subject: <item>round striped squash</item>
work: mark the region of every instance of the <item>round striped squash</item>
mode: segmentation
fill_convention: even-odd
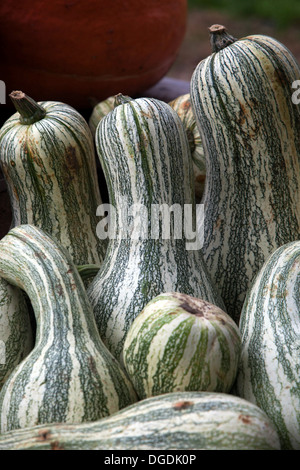
[[[0,450],[163,450],[280,450],[279,438],[273,425],[262,410],[255,405],[234,395],[209,392],[180,392],[162,395],[146,399],[127,407],[111,416],[92,423],[86,423],[70,425],[66,424],[53,424],[32,427],[27,429],[17,430],[0,435]]]
[[[88,289],[88,294],[102,339],[117,359],[121,358],[125,337],[131,323],[149,301],[161,292],[178,291],[204,299],[223,308],[223,302],[211,280],[196,239],[196,217],[192,167],[187,137],[182,123],[178,115],[167,103],[151,98],[140,98],[133,100],[119,95],[119,103],[112,112],[101,119],[96,130],[96,147],[108,188],[110,206],[103,208],[110,210],[111,220],[109,231],[109,242],[105,259]],[[190,215],[190,228],[193,233],[185,229],[184,219]],[[176,214],[177,222],[173,222]],[[106,222],[106,216],[102,222]]]
[[[282,449],[300,449],[300,378],[299,374],[300,364],[300,241],[295,241],[278,248],[269,258],[259,272],[248,294],[241,314],[240,325],[242,340],[241,360],[238,373],[236,387],[238,395],[256,404],[265,411],[276,428],[281,441]]]
[[[96,234],[96,228],[98,221],[96,214],[97,207],[102,203],[98,185],[94,145],[90,130],[84,118],[73,108],[63,103],[52,101],[36,102],[22,92],[16,91],[10,95],[17,110],[4,124],[0,131],[0,163],[9,193],[12,210],[12,226],[27,224],[35,225],[55,237],[70,253],[75,264],[101,264],[106,248],[106,241],[99,240]]]
[[[30,319],[29,309],[24,294],[21,289],[9,283],[4,279],[0,277],[0,390],[3,385],[16,366],[29,354],[33,347],[34,343],[33,330]]]
[[[193,164],[194,178],[196,202],[200,202],[202,198],[205,186],[206,164],[204,151],[199,131],[194,114],[191,102],[190,93],[180,95],[169,103],[172,108],[177,112],[186,130],[190,147]]]
[[[255,35],[236,40],[228,35],[224,27],[214,27],[212,33],[213,53],[198,64],[191,79],[191,99],[206,157],[206,187],[203,201],[204,207],[203,227],[204,234],[203,255],[212,277],[224,301],[227,313],[238,322],[247,291],[257,273],[271,253],[283,244],[300,238],[300,107],[292,103],[292,83],[300,78],[300,67],[290,51],[275,39],[261,35]]]
[[[27,293],[35,314],[37,327],[34,349],[13,371],[5,383],[0,394],[0,432],[44,423],[59,422],[77,423],[96,420],[109,415],[136,401],[136,395],[130,382],[118,363],[105,347],[99,335],[83,282],[67,250],[60,246],[55,239],[36,227],[29,225],[21,225],[10,230],[0,242],[0,276],[22,289]]]
[[[127,334],[123,350],[123,361],[128,374],[140,399],[165,393],[180,391],[209,391],[226,393],[230,391],[236,378],[240,353],[241,340],[239,330],[235,322],[223,311],[218,307],[200,299],[176,292],[160,294],[148,303],[143,310],[134,320]]]

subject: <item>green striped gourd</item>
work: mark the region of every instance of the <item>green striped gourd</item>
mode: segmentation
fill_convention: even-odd
[[[212,33],[213,53],[197,65],[191,80],[191,100],[206,155],[206,187],[203,200],[204,208],[204,235],[203,254],[213,280],[219,288],[228,313],[238,322],[246,293],[257,273],[271,253],[283,244],[299,239],[300,233],[300,107],[292,103],[292,83],[300,77],[300,68],[291,52],[277,40],[263,35],[253,35],[236,41],[227,34],[225,28],[218,26],[211,28]]]
[[[239,329],[233,319],[219,308],[206,301],[176,292],[159,294],[147,304],[143,310],[134,320],[127,334],[123,350],[124,365],[136,391],[140,399],[170,392],[183,391],[197,391],[230,392],[236,377],[240,353],[241,341]]]
[[[273,425],[262,410],[252,403],[232,395],[212,392],[177,392],[150,398],[140,401],[108,417],[95,422],[70,425],[66,424],[57,424],[33,427],[6,433],[0,436],[0,450],[157,450],[280,450],[279,438]]]
[[[276,250],[269,258],[259,272],[248,294],[241,314],[240,325],[242,340],[241,360],[238,374],[236,387],[238,395],[256,404],[265,411],[276,428],[280,438],[282,449],[300,449],[300,380],[299,376],[300,360],[300,241],[295,241],[284,245]]]
[[[88,122],[92,134],[94,138],[97,126],[102,118],[108,114],[108,113],[114,109],[115,100],[115,96],[111,96],[106,99],[102,101],[101,101],[94,106]]]
[[[15,368],[29,353],[33,347],[33,334],[28,305],[25,299],[24,294],[21,289],[9,283],[4,279],[0,277],[0,390],[7,378]]]
[[[178,114],[187,132],[193,163],[196,202],[200,202],[203,193],[205,180],[205,157],[199,132],[193,113],[189,93],[179,96],[170,102],[169,104]],[[106,99],[96,104],[89,119],[89,125],[93,136],[95,136],[97,126],[102,118],[115,108],[115,96],[111,96]]]
[[[10,95],[17,110],[4,124],[0,131],[0,163],[7,185],[12,208],[12,227],[24,224],[35,225],[55,237],[70,253],[75,264],[101,264],[106,248],[106,241],[99,240],[96,234],[97,219],[96,214],[97,207],[102,202],[98,186],[94,145],[88,125],[82,116],[73,108],[63,103],[51,101],[36,102],[22,92],[16,91]]]
[[[206,168],[205,155],[199,131],[191,104],[190,93],[187,93],[178,97],[169,103],[172,108],[177,112],[186,130],[190,147],[193,164],[194,178],[196,202],[200,202],[203,195],[205,182]]]
[[[186,134],[179,116],[167,103],[151,98],[140,98],[133,100],[128,98],[118,97],[120,104],[99,122],[96,132],[96,147],[109,192],[111,222],[109,230],[110,237],[106,257],[99,270],[88,289],[88,295],[91,302],[101,337],[111,352],[120,360],[126,334],[133,320],[148,302],[162,291],[177,291],[202,298],[223,308],[223,303],[212,284],[201,253],[196,242],[191,242],[195,235],[190,235],[184,227],[183,216],[190,214],[191,224],[195,222],[195,200],[190,153]],[[173,207],[177,222],[167,221]]]
[[[22,289],[27,293],[35,314],[37,327],[35,345],[32,351],[14,370],[5,383],[0,394],[0,432],[50,422],[73,422],[92,421],[107,416],[136,401],[136,395],[130,382],[117,362],[106,348],[100,338],[82,280],[67,250],[60,246],[55,239],[36,227],[29,225],[21,225],[10,230],[0,242],[0,276]]]

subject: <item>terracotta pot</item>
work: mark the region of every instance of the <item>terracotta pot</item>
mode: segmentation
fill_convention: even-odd
[[[166,74],[175,59],[185,33],[187,8],[187,0],[130,0],[84,0],[24,0],[17,3],[12,0],[1,0],[0,5],[0,21],[1,79],[5,82],[7,95],[13,90],[20,89],[37,100],[59,100],[77,107],[89,107],[94,99],[98,101],[114,94],[121,93],[133,96],[154,85]]]

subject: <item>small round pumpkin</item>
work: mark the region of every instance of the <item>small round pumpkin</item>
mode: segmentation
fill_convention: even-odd
[[[171,392],[202,391],[207,391],[229,393],[234,383],[237,374],[241,345],[241,338],[239,330],[235,322],[220,308],[202,299],[197,298],[178,292],[162,293],[151,300],[134,320],[127,334],[123,349],[123,361],[127,372],[140,399]]]
[[[133,0],[129,2],[100,0],[51,0],[24,0],[17,4],[12,0],[3,0],[0,4],[1,57],[1,79],[5,82],[7,90],[26,89],[29,95],[38,100],[51,100],[62,101],[77,107],[90,107],[91,98],[100,100],[120,92],[133,96],[152,86],[164,76],[174,61],[185,32],[186,20],[187,0],[151,0]]]

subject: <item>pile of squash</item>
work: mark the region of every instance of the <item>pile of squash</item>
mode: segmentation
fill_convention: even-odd
[[[154,98],[133,98],[119,94],[98,103],[93,110],[88,124],[76,109],[58,101],[35,101],[20,90],[9,95],[17,110],[0,129],[0,162],[9,192],[13,217],[11,229],[0,241],[0,449],[197,450],[209,449],[254,450],[300,449],[300,106],[292,101],[293,86],[300,77],[300,68],[290,51],[274,38],[256,34],[237,40],[221,24],[210,27],[212,54],[198,64],[190,80],[190,92],[168,103]],[[98,157],[109,194],[109,204],[103,204],[95,167]]]

